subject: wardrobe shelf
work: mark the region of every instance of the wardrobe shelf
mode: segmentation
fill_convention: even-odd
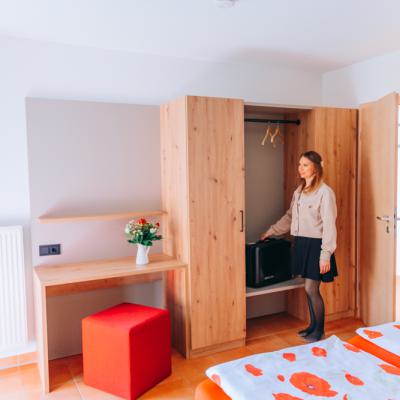
[[[304,278],[297,277],[290,280],[263,287],[258,288],[254,288],[246,287],[246,297],[252,297],[267,294],[290,290],[302,287],[304,287]]]
[[[44,215],[39,217],[38,219],[40,223],[64,223],[69,222],[92,221],[102,221],[124,219],[146,217],[162,216],[168,214],[164,211],[159,210],[157,211],[127,212],[123,213],[110,213],[104,214],[84,215],[56,216]]]

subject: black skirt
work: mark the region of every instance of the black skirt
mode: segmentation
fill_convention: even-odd
[[[326,282],[332,282],[334,279],[338,275],[336,262],[334,254],[331,255],[330,264],[330,271],[324,274],[320,274],[320,258],[322,239],[297,236],[296,235],[292,249],[292,269],[293,275],[299,275],[305,278]]]

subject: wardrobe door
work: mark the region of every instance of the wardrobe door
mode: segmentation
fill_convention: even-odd
[[[246,323],[245,296],[245,240],[243,215],[244,203],[244,108],[243,100],[198,97],[187,97],[188,151],[189,210],[190,230],[190,285],[191,307],[191,350],[202,349],[220,344],[244,340]]]
[[[326,314],[328,320],[337,319],[354,315],[356,307],[356,176],[357,110],[319,107],[313,109],[301,117],[302,122],[301,129],[295,131],[289,137],[291,145],[291,153],[295,152],[295,159],[287,162],[286,175],[295,170],[296,163],[301,152],[308,150],[314,150],[321,154],[324,164],[324,180],[335,192],[338,211],[338,215],[336,223],[338,236],[337,241],[337,249],[335,253],[339,275],[332,284],[321,284],[321,291],[325,300]],[[307,303],[303,289],[293,291],[288,294],[288,312],[303,320],[307,320],[308,310]],[[293,137],[297,134],[303,136],[295,141]],[[289,199],[289,192],[285,198]]]
[[[338,212],[336,224],[337,230],[337,248],[335,252],[339,275],[333,284],[322,284],[322,293],[326,303],[326,315],[331,318],[337,318],[349,316],[354,316],[356,305],[356,187],[357,125],[357,110],[353,109],[323,108],[314,108],[312,112],[314,119],[313,131],[315,143],[315,150],[320,153],[324,162],[324,180],[335,191]]]
[[[359,238],[360,292],[360,308],[362,321],[370,326],[395,320],[396,244],[396,220],[397,176],[398,94],[393,93],[373,103],[364,104],[360,108],[359,163]]]

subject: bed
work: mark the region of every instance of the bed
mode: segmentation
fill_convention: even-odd
[[[400,323],[391,323],[367,328],[360,328],[351,340],[344,342],[334,336],[317,343],[293,347],[274,352],[254,355],[214,366],[206,371],[208,378],[198,385],[195,392],[195,400],[266,399],[285,400],[321,399],[326,398],[348,400],[355,398],[400,400]],[[297,361],[299,366],[294,367]]]

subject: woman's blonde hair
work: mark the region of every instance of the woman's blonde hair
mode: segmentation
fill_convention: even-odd
[[[306,180],[303,178],[301,178],[301,188],[305,193],[309,193],[315,191],[322,183],[323,177],[323,173],[322,158],[318,152],[312,151],[307,151],[302,153],[300,157],[305,157],[314,164],[315,174],[312,181],[310,186],[305,190],[306,184]]]

